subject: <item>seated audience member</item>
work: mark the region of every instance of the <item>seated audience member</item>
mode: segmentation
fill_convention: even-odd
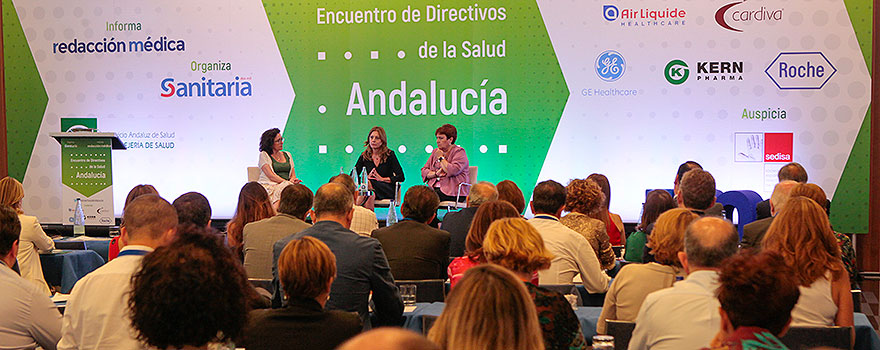
[[[337,183],[329,183],[322,186],[317,190],[314,201],[315,225],[298,233],[284,238],[273,244],[273,259],[274,283],[278,286],[277,263],[283,249],[290,241],[308,236],[316,238],[326,244],[337,258],[337,275],[331,286],[330,297],[324,309],[357,312],[360,316],[365,329],[372,328],[369,306],[372,300],[375,319],[379,325],[400,325],[403,309],[403,304],[389,267],[381,245],[376,239],[359,235],[349,229],[354,211],[352,193],[344,186]],[[277,308],[282,306],[281,289],[276,289],[273,301],[273,307]]]
[[[522,216],[526,206],[524,195],[517,185],[512,180],[504,180],[495,185],[499,195],[498,199],[511,203]]]
[[[807,173],[803,166],[795,162],[791,162],[780,168],[777,175],[780,184],[785,181],[793,181],[799,183],[806,183],[808,179]],[[756,220],[759,220],[773,216],[771,207],[772,195],[770,199],[759,202],[756,206]]]
[[[127,195],[123,208],[123,212],[129,203],[138,197],[147,194],[153,194],[160,197],[160,195],[153,185],[146,184],[141,184],[133,187]],[[109,243],[108,252],[108,262],[116,258],[122,246],[120,240],[120,236],[113,237]],[[124,220],[121,220],[121,224],[120,227],[124,226]]]
[[[221,348],[240,338],[247,323],[248,301],[256,297],[237,258],[225,246],[220,238],[194,226],[183,227],[177,239],[170,245],[160,247],[143,258],[143,262],[131,279],[131,294],[127,304],[132,326],[137,337],[142,343],[157,349],[198,349]]]
[[[643,262],[642,257],[649,233],[648,227],[653,228],[653,224],[661,214],[668,210],[675,208],[676,204],[672,196],[665,190],[659,189],[649,192],[643,205],[643,210],[640,222],[636,227],[636,230],[627,237],[626,247],[624,255],[625,260],[631,262]]]
[[[721,325],[719,310],[720,305],[715,295],[718,284],[718,272],[723,260],[736,253],[738,244],[738,234],[733,225],[723,219],[715,217],[705,217],[692,222],[685,231],[685,251],[677,253],[682,265],[688,275],[684,280],[674,284],[671,288],[663,289],[650,294],[645,299],[636,318],[636,325],[628,349],[698,349],[708,345]]]
[[[448,266],[447,272],[452,288],[461,279],[466,270],[473,267],[486,262],[482,248],[486,233],[490,225],[495,221],[502,218],[507,218],[520,217],[520,215],[512,205],[505,201],[496,200],[482,204],[478,210],[470,227],[466,240],[466,248],[464,256],[453,259]],[[532,283],[537,285],[538,281],[537,274],[532,277]]]
[[[301,239],[291,241],[283,250],[278,262],[279,278],[288,302],[287,306],[281,309],[263,310],[255,310],[251,312],[249,322],[245,332],[245,342],[236,345],[252,350],[277,349],[332,350],[346,340],[358,334],[362,328],[360,319],[356,314],[339,311],[327,311],[323,309],[330,294],[330,288],[336,273],[336,259],[328,247],[317,239],[306,236]],[[283,206],[285,193],[282,193],[281,202]]]
[[[743,234],[741,244],[741,248],[759,248],[762,240],[767,230],[771,225],[776,214],[780,212],[784,206],[786,201],[790,198],[791,191],[798,183],[793,181],[785,180],[775,184],[773,193],[770,199],[770,208],[772,216],[751,222],[745,225],[743,229]]]
[[[565,226],[579,233],[589,242],[600,262],[602,269],[610,269],[614,267],[616,258],[611,246],[604,222],[589,216],[601,211],[604,200],[604,195],[598,185],[593,180],[579,179],[573,179],[566,188],[567,194],[565,208],[570,213],[559,220]]]
[[[364,236],[370,236],[371,232],[379,228],[375,212],[358,205],[354,205],[355,201],[358,197],[357,188],[351,176],[346,174],[338,174],[330,179],[329,183],[335,183],[340,184],[346,188],[351,194],[353,197],[352,205],[354,209],[353,219],[352,220],[350,230]]]
[[[699,216],[681,207],[664,212],[657,220],[648,244],[653,248],[654,262],[643,264],[629,264],[623,267],[613,281],[606,295],[600,316],[597,325],[597,333],[606,334],[606,320],[634,321],[647,295],[653,292],[673,286],[673,283],[684,278],[684,273],[677,254],[684,250],[684,234],[687,226]]]
[[[611,192],[609,180],[605,175],[595,173],[588,176],[587,179],[595,182],[601,189],[604,195],[604,201],[601,206],[599,211],[595,212],[592,217],[600,220],[605,224],[607,233],[612,245],[625,245],[626,238],[622,220],[619,215],[610,212],[610,206]]]
[[[204,228],[210,228],[212,211],[208,199],[200,193],[196,192],[188,192],[180,196],[171,203],[178,214],[178,225],[184,225],[191,224],[197,227]]]
[[[716,292],[720,305],[721,329],[711,343],[711,349],[725,350],[760,349],[789,349],[776,337],[781,337],[787,330],[791,320],[791,312],[799,298],[799,294],[797,279],[782,257],[772,252],[755,253],[748,251],[743,251],[723,262],[719,277],[719,286]]]
[[[529,221],[541,235],[547,248],[554,257],[550,269],[539,271],[539,278],[542,284],[572,284],[575,275],[580,274],[584,286],[589,293],[602,293],[607,290],[610,278],[602,269],[594,250],[587,241],[578,233],[560,223],[559,218],[566,202],[566,191],[562,185],[552,180],[548,180],[538,184],[533,191],[533,200],[530,205],[535,217]]]
[[[123,214],[124,226],[120,228],[120,235],[123,246],[118,257],[80,279],[73,288],[67,303],[62,324],[62,337],[58,345],[58,349],[141,349],[143,345],[134,337],[125,307],[129,300],[130,283],[132,276],[141,265],[143,258],[155,249],[168,244],[174,239],[178,222],[176,211],[167,201],[156,195],[149,194],[137,197],[126,208]],[[183,294],[189,294],[194,292],[188,289],[176,290]]]
[[[380,242],[391,269],[391,273],[397,280],[445,279],[449,256],[450,234],[446,231],[433,228],[428,225],[435,218],[439,203],[439,199],[435,192],[426,186],[420,185],[412,187],[406,192],[400,209],[404,219],[393,225],[373,231],[372,236]]]
[[[312,226],[304,221],[308,212],[311,208],[313,199],[312,191],[302,184],[294,184],[286,187],[282,190],[278,208],[278,212],[275,216],[247,224],[244,228],[243,235],[244,268],[249,278],[272,279],[272,249],[275,242],[282,238],[299,232]]]
[[[694,161],[687,161],[679,166],[674,182],[673,192],[675,196],[676,202],[680,204],[678,199],[681,182],[688,171],[698,169],[703,170],[700,164]],[[723,205],[717,202],[703,210],[704,215],[723,217]],[[714,186],[714,178],[713,180],[713,188]],[[713,190],[713,197],[714,195],[714,188]]]
[[[0,294],[3,299],[0,305],[0,348],[7,349],[33,349],[39,346],[45,349],[56,349],[56,345],[61,336],[61,315],[52,301],[48,297],[43,289],[32,283],[27,282],[11,268],[15,263],[18,250],[19,239],[22,228],[16,211],[7,206],[0,206]]]
[[[443,219],[441,228],[450,233],[450,256],[457,257],[464,255],[466,237],[475,214],[479,206],[486,202],[498,199],[498,192],[493,184],[483,181],[473,186],[470,191],[467,197],[467,207],[457,211],[448,212]]]
[[[427,161],[421,170],[422,179],[425,184],[436,191],[441,201],[457,201],[456,196],[460,195],[464,196],[468,195],[469,187],[460,185],[469,181],[469,164],[465,149],[455,144],[457,140],[457,130],[452,124],[444,124],[435,131],[437,147],[433,149]]]
[[[250,223],[274,216],[276,212],[265,189],[258,182],[249,182],[242,187],[238,199],[238,203],[234,214],[232,218],[227,224],[227,241],[228,245],[239,258],[243,257],[242,241],[243,239],[243,227]]]
[[[784,209],[775,218],[763,240],[763,249],[779,253],[794,271],[799,283],[801,296],[792,313],[792,326],[853,326],[853,300],[851,296],[849,278],[840,257],[841,253],[824,209],[812,199],[799,196],[794,196],[786,202]]]
[[[39,253],[48,252],[55,248],[54,242],[43,230],[36,217],[27,215],[22,211],[22,201],[24,197],[23,185],[16,179],[9,177],[4,177],[0,182],[0,206],[9,206],[17,212],[21,228],[18,240],[18,247],[17,258],[19,271],[22,278],[38,286],[44,295],[50,295],[51,293],[43,274]]]
[[[359,335],[346,342],[337,349],[339,350],[440,350],[439,346],[431,342],[421,335],[411,331],[398,328],[385,327],[374,329]]]
[[[523,283],[507,269],[494,264],[484,264],[468,270],[456,288],[448,295],[444,310],[428,333],[428,339],[439,345],[442,350],[545,350],[544,343],[534,303]]]
[[[849,275],[852,289],[859,289],[857,284],[859,277],[856,261],[855,253],[851,239],[844,234],[834,231],[832,226],[832,231],[836,239],[841,252],[841,259]],[[829,208],[827,204],[827,198],[825,192],[818,185],[810,183],[801,183],[793,188],[790,195],[791,197],[800,196],[806,197],[812,199],[825,209],[826,214],[829,214]]]
[[[521,218],[504,218],[496,221],[491,225],[484,241],[483,252],[489,263],[497,264],[510,270],[524,283],[535,305],[546,349],[585,349],[586,345],[578,319],[566,298],[560,293],[539,287],[529,282],[535,272],[549,267],[552,257],[545,247],[540,235],[527,221]]]

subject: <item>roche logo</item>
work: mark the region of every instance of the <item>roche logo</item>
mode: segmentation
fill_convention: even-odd
[[[726,4],[716,11],[715,16],[716,22],[722,27],[728,30],[736,32],[742,32],[742,30],[733,26],[732,25],[768,22],[777,22],[782,21],[784,9],[769,9],[764,6],[748,8],[734,7],[746,3],[746,0]]]
[[[601,53],[596,59],[595,66],[599,78],[610,83],[617,80],[625,73],[626,66],[625,61],[622,55],[616,51],[608,50]]]
[[[783,52],[778,55],[765,70],[768,77],[782,90],[794,90],[821,89],[837,71],[837,70],[822,52]]]
[[[688,79],[689,75],[689,70],[688,66],[684,61],[680,60],[674,60],[669,62],[666,66],[664,70],[664,74],[667,81],[674,85],[679,85],[683,83]]]

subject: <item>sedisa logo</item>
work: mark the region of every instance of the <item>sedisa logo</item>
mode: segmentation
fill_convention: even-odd
[[[737,6],[748,3],[744,0],[725,5],[716,11],[715,16],[716,22],[722,27],[728,30],[736,32],[742,32],[742,30],[735,27],[732,25],[761,22],[777,22],[782,21],[784,8],[774,9],[769,9],[764,6],[755,7],[741,6]]]
[[[764,162],[791,162],[793,158],[793,133],[764,133]]]
[[[625,8],[621,11],[616,5],[603,5],[603,16],[607,22],[613,22],[619,20],[620,25],[630,27],[657,26],[680,26],[685,25],[686,10],[676,8],[665,8],[661,9],[641,8],[636,9],[630,8]]]
[[[161,87],[162,91],[159,95],[166,98],[175,96],[180,97],[247,97],[252,96],[252,83],[246,79],[242,79],[236,75],[233,81],[216,81],[202,77],[201,81],[189,82],[175,82],[174,78],[166,78],[161,81]]]
[[[763,121],[766,120],[779,120],[787,118],[787,111],[778,107],[774,109],[772,108],[767,108],[764,110],[754,109],[756,110],[751,110],[748,108],[744,108],[742,114],[742,119]]]

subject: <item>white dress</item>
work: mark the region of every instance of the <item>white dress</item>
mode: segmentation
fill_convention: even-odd
[[[830,272],[826,272],[825,277],[817,279],[809,287],[799,286],[800,296],[797,303],[791,313],[792,319],[792,326],[833,326],[838,309],[832,295],[832,289],[831,276]]]
[[[292,184],[290,181],[284,181],[280,183],[272,182],[263,170],[263,165],[268,164],[271,168],[273,163],[269,154],[261,150],[258,165],[260,169],[260,176],[258,181],[266,190],[271,202],[275,203],[279,201],[282,190],[286,187]],[[291,154],[286,151],[280,151],[287,155],[291,167],[291,171],[294,171],[294,163]]]
[[[44,291],[47,296],[51,293],[43,275],[39,252],[51,251],[55,247],[54,242],[42,229],[36,217],[27,215],[19,214],[19,219],[21,223],[21,232],[19,240],[19,246],[17,258],[22,278],[34,282]]]

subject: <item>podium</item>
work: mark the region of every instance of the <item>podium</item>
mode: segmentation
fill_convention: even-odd
[[[77,132],[61,132],[49,133],[61,146],[61,167],[62,197],[61,216],[64,225],[72,225],[77,198],[81,199],[86,226],[110,226],[115,224],[112,185],[112,167],[111,150],[122,150],[126,149],[121,140],[112,132],[97,132],[79,131]]]

